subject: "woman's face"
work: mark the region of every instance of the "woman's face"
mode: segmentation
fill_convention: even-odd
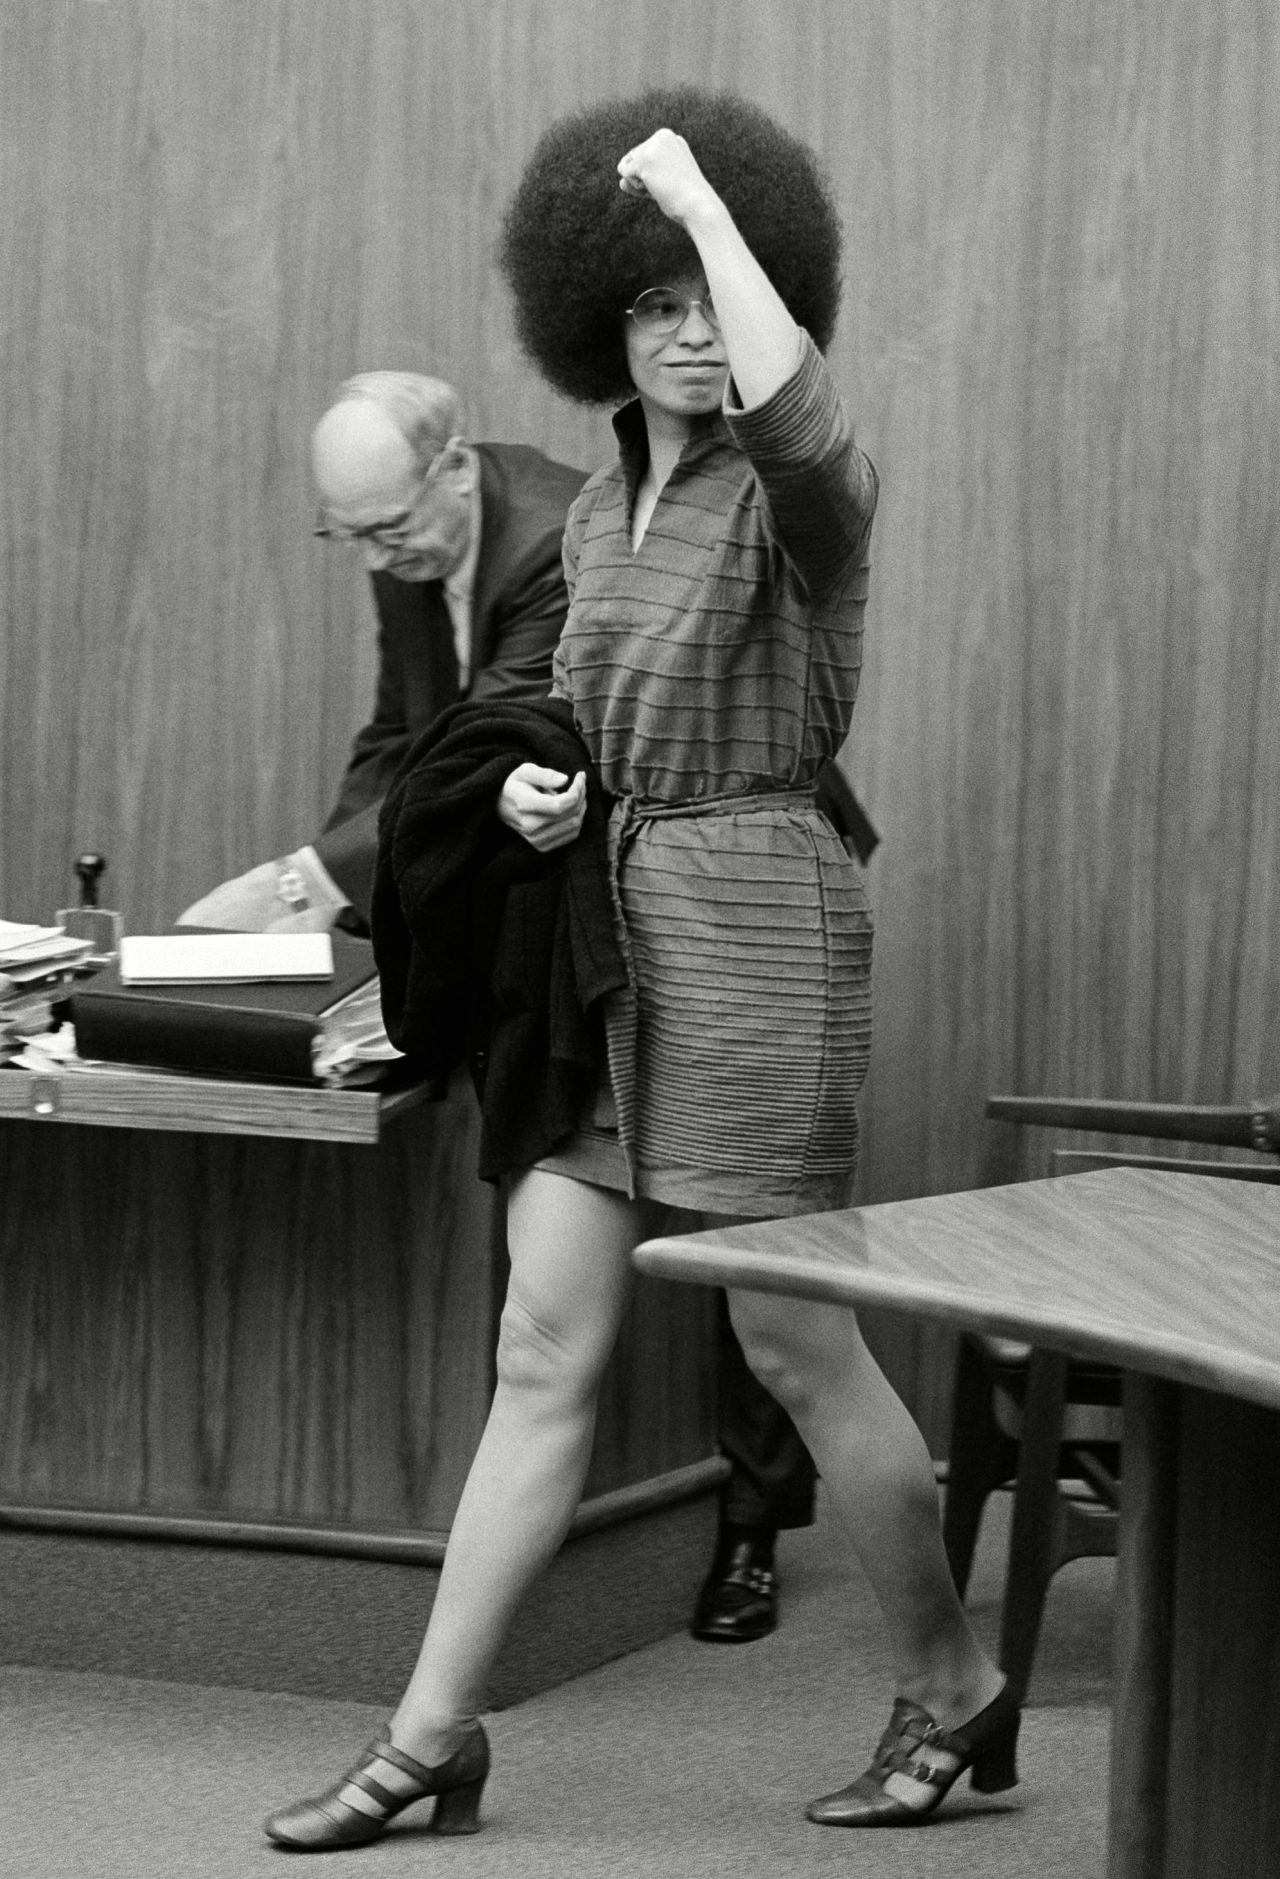
[[[719,410],[728,373],[727,356],[719,327],[708,320],[703,303],[708,299],[707,283],[699,273],[662,284],[685,302],[684,316],[671,331],[658,333],[647,330],[629,313],[626,317],[626,349],[629,372],[648,418],[686,428],[696,418]]]

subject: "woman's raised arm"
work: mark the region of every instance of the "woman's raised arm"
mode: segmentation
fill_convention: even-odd
[[[799,328],[740,233],[727,208],[703,174],[687,141],[675,132],[664,127],[625,154],[617,165],[622,189],[648,194],[665,214],[684,228],[696,247],[705,274],[739,398],[748,409],[763,402],[796,372],[802,354]]]

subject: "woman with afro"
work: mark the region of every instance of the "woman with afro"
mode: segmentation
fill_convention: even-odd
[[[848,1204],[858,1151],[855,1106],[869,1047],[870,919],[858,869],[813,799],[817,771],[844,743],[857,690],[876,479],[822,358],[839,306],[839,223],[811,153],[744,100],[683,89],[590,108],[554,125],[537,147],[507,213],[502,254],[524,346],[550,382],[577,401],[617,404],[618,460],[589,479],[569,514],[564,549],[570,604],[554,675],[612,801],[610,865],[630,983],[609,1002],[598,1089],[574,1136],[511,1183],[508,1223],[511,1270],[491,1413],[463,1494],[421,1654],[388,1733],[327,1794],[272,1817],[266,1830],[284,1845],[314,1850],[371,1841],[399,1809],[434,1794],[436,1831],[472,1831],[490,1756],[476,1712],[513,1612],[566,1535],[587,1474],[598,1384],[620,1326],[635,1244],[672,1224],[794,1215]],[[753,1370],[794,1417],[877,1596],[892,1642],[898,1690],[891,1720],[865,1773],[807,1807],[811,1821],[852,1827],[913,1822],[933,1809],[964,1769],[984,1792],[1014,1784],[1018,1706],[966,1624],[943,1554],[932,1463],[922,1437],[842,1308],[744,1291],[729,1299],[734,1326]],[[583,821],[586,780],[523,763],[506,779],[498,816],[542,853],[575,841]]]

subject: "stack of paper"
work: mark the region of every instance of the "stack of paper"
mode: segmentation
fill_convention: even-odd
[[[69,938],[61,926],[48,927],[0,920],[0,972],[14,984],[29,984],[65,971],[85,958],[91,950],[91,941]]]
[[[382,1019],[379,984],[376,978],[349,995],[326,1014],[326,1022],[312,1049],[316,1075],[326,1083],[347,1084],[375,1081],[381,1077],[387,1065],[403,1055],[388,1039]]]
[[[61,993],[73,970],[90,952],[90,942],[68,938],[62,928],[0,920],[0,1062],[9,1059],[22,1049],[26,1039],[47,1030],[52,1020],[52,1000]]]
[[[375,1079],[399,1056],[382,1029],[376,968],[370,942],[341,932],[315,935],[184,932],[123,937],[118,962],[70,998],[69,1013],[81,1058],[202,1074],[261,1078],[276,1082],[332,1083]]]

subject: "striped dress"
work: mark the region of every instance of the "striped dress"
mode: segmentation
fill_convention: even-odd
[[[610,829],[617,910],[633,985],[607,1011],[610,1097],[562,1154],[543,1164],[686,1207],[740,1215],[788,1215],[847,1204],[857,1161],[856,1097],[866,1070],[870,1033],[871,919],[859,868],[811,799],[818,770],[844,743],[857,691],[876,480],[818,350],[806,339],[798,372],[763,405],[700,419],[659,499],[639,549],[629,545],[634,497],[648,457],[643,415],[635,403],[616,415],[620,461],[590,478],[570,511],[564,544],[570,608],[555,660],[554,693],[569,699],[607,790],[617,798]]]

